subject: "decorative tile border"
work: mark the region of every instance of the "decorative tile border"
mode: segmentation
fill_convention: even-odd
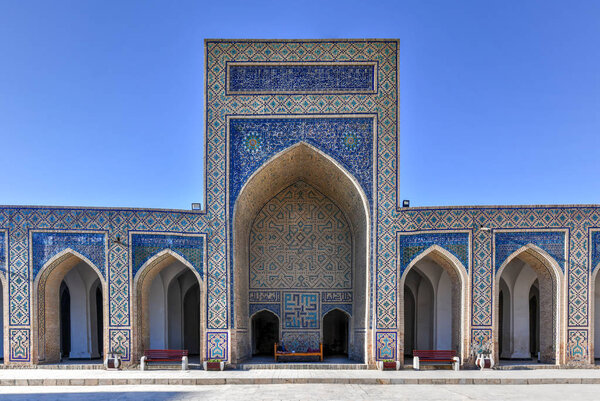
[[[304,62],[300,63],[288,62],[226,62],[226,95],[301,94],[377,94],[377,62]]]

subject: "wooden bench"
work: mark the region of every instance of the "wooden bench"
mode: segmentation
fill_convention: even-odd
[[[140,368],[142,371],[146,370],[146,367],[149,362],[174,362],[181,363],[182,367],[182,370],[188,370],[188,350],[170,350],[152,349],[144,350],[144,356],[141,357],[140,362]]]
[[[319,345],[319,351],[307,352],[300,352],[282,351],[278,351],[277,347],[279,343],[275,343],[274,346],[274,354],[275,362],[277,362],[278,357],[285,356],[318,356],[320,359],[320,361],[323,361],[323,346],[321,342]]]
[[[420,370],[420,362],[426,362],[434,364],[440,364],[451,363],[455,371],[458,371],[460,367],[460,358],[456,355],[456,351],[452,350],[413,350],[413,370]]]

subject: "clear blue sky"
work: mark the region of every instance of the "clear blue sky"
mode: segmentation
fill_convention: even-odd
[[[60,1],[1,0],[0,9],[0,204],[17,204],[189,208],[191,202],[203,200],[204,87],[203,82],[203,39],[213,38],[401,38],[401,198],[410,198],[413,206],[446,205],[600,203],[600,1],[336,1]]]

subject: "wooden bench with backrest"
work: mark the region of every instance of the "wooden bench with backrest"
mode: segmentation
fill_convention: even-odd
[[[146,369],[148,363],[153,362],[174,362],[181,363],[182,367],[182,370],[188,370],[188,350],[171,350],[153,349],[144,350],[144,356],[141,357],[140,362],[140,368],[142,371]]]
[[[452,350],[413,350],[413,369],[418,370],[420,369],[420,362],[427,362],[433,364],[442,364],[451,363],[454,370],[458,371],[460,367],[460,359],[457,355],[456,351]]]
[[[321,342],[319,345],[319,350],[308,350],[303,352],[289,351],[278,351],[278,343],[274,343],[274,354],[275,362],[278,362],[278,357],[285,356],[318,356],[320,359],[320,361],[323,361],[323,346]]]

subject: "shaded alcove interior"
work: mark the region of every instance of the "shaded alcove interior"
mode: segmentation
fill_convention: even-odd
[[[533,250],[527,250],[516,255],[506,262],[499,274],[497,289],[497,342],[498,346],[497,358],[501,364],[512,364],[516,361],[540,362],[552,364],[559,363],[556,345],[559,335],[557,317],[559,313],[557,299],[558,279],[550,266],[541,261],[545,260]]]
[[[352,228],[353,243],[352,247],[353,271],[352,307],[354,316],[349,331],[350,343],[349,356],[358,361],[363,361],[367,358],[365,344],[367,335],[366,314],[366,302],[369,224],[369,205],[358,183],[334,161],[310,145],[301,142],[282,152],[269,161],[249,179],[241,191],[235,204],[233,216],[233,251],[234,291],[236,295],[235,312],[234,348],[232,356],[233,360],[239,362],[249,359],[254,351],[249,333],[251,324],[248,307],[249,281],[249,240],[252,223],[260,210],[267,202],[285,188],[298,181],[302,181],[313,187],[335,203],[347,217]]]
[[[274,344],[279,341],[279,332],[280,322],[278,316],[272,312],[267,310],[263,310],[253,315],[251,320],[252,334],[253,356],[274,356]]]
[[[0,359],[4,360],[4,333],[5,335],[4,320],[4,280],[0,278],[0,336],[1,334],[0,341]]]
[[[447,270],[430,257],[426,256],[413,265],[405,274],[404,285],[404,355],[411,358],[413,350],[454,350],[460,353],[460,310],[461,286],[457,274],[449,274]]]
[[[200,355],[200,286],[195,274],[188,267],[178,260],[173,260],[158,271],[157,271],[151,282],[148,294],[148,317],[149,323],[148,342],[145,349],[187,349],[190,355]]]
[[[349,326],[349,316],[344,312],[338,309],[333,309],[324,315],[322,324],[323,330],[323,352],[324,356],[329,356],[348,357]]]
[[[67,251],[54,262],[44,267],[36,279],[38,294],[42,292],[44,297],[39,297],[38,309],[44,313],[38,312],[37,326],[40,327],[35,356],[40,361],[48,363],[57,363],[69,360],[95,360],[100,363],[104,354],[103,338],[104,334],[104,318],[102,280],[99,272],[79,256]]]

